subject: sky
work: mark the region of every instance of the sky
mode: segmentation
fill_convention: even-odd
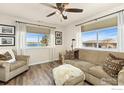
[[[39,41],[43,39],[41,38],[45,35],[43,34],[31,33],[27,33],[26,36],[26,41],[29,42],[38,42],[38,38],[39,36]]]
[[[109,28],[106,29],[105,27],[105,29],[95,30],[91,32],[83,32],[82,35],[82,39],[83,41],[96,40],[97,38],[97,31],[99,31],[99,32],[98,36],[99,40],[110,39],[116,39],[117,37],[117,27],[113,27]]]

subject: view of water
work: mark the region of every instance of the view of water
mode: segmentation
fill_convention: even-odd
[[[46,46],[43,44],[27,44],[28,47],[32,47],[37,46],[35,47],[40,46]]]

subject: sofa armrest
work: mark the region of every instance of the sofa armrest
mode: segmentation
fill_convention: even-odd
[[[10,67],[10,63],[6,62],[1,62],[0,60],[0,80],[3,81],[8,81],[9,79]]]
[[[124,85],[124,66],[123,68],[118,74],[118,85]]]
[[[10,63],[2,61],[0,61],[0,67],[3,68],[8,68],[10,65]]]
[[[17,55],[16,58],[17,61],[27,61],[25,62],[29,63],[29,58],[31,57],[24,55]]]

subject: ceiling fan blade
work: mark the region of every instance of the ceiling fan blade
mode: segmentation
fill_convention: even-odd
[[[41,3],[44,5],[51,8],[57,9],[57,7],[47,3]]]
[[[59,8],[67,6],[69,3],[56,3],[57,8]]]
[[[83,9],[73,8],[68,8],[64,10],[67,12],[72,12],[79,13],[83,12]]]
[[[57,13],[55,12],[53,12],[48,15],[45,17],[49,17]]]
[[[63,3],[64,5],[68,5],[70,3]]]
[[[62,5],[62,3],[56,3],[57,8],[60,8]]]
[[[62,13],[62,17],[66,20],[67,20],[67,16],[64,16]]]
[[[62,3],[63,6],[66,6],[70,3]]]

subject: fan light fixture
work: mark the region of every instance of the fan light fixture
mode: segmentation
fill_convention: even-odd
[[[83,11],[83,9],[74,8],[70,8],[66,6],[70,3],[56,3],[56,6],[49,4],[45,3],[42,5],[44,5],[51,8],[55,9],[57,10],[53,12],[46,16],[47,17],[48,17],[52,16],[56,14],[60,14],[64,20],[67,20],[68,16],[67,18],[67,12],[74,13],[82,13]],[[59,11],[59,12],[58,13],[58,11]]]

